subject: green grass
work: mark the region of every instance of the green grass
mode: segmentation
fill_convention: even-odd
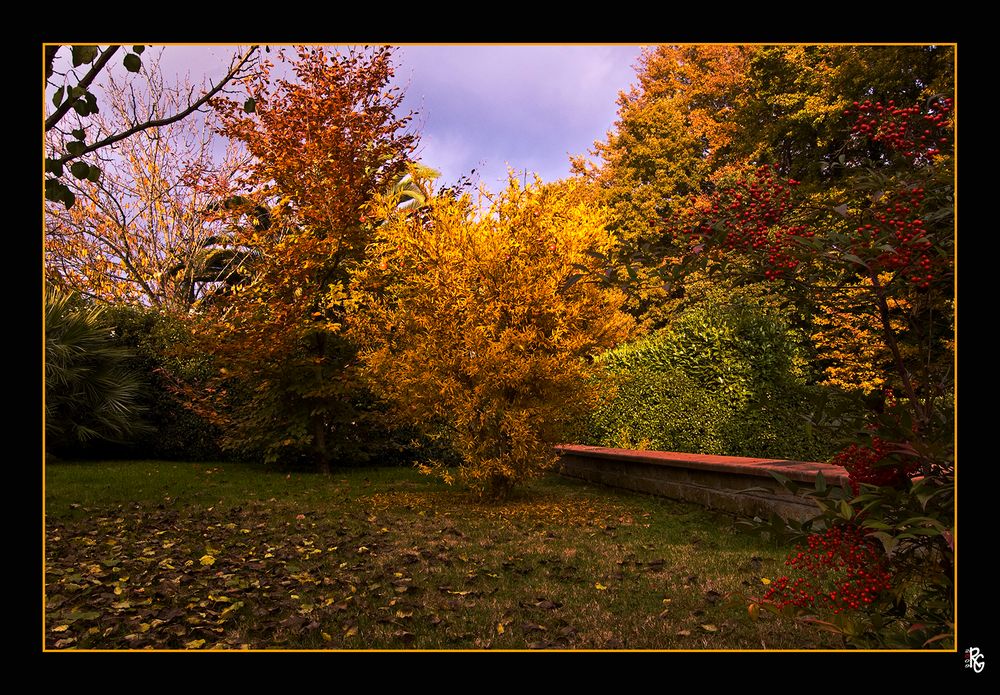
[[[531,484],[505,503],[491,506],[410,469],[357,469],[326,476],[274,471],[242,465],[144,461],[49,464],[46,470],[46,644],[47,648],[154,649],[803,649],[840,647],[822,632],[765,614],[756,622],[749,618],[743,596],[762,593],[761,578],[779,573],[786,551],[735,531],[733,518],[694,506],[590,485],[553,476]]]

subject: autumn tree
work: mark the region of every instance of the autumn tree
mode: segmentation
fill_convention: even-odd
[[[686,251],[687,238],[672,236],[670,220],[691,213],[712,215],[710,196],[748,166],[770,165],[816,205],[828,208],[843,197],[853,176],[865,170],[857,162],[884,159],[889,153],[883,143],[851,137],[843,112],[857,102],[873,101],[901,105],[953,91],[953,49],[948,46],[871,46],[663,45],[645,50],[639,60],[635,87],[619,96],[618,120],[604,142],[595,143],[596,167],[579,160],[577,166],[596,186],[611,211],[609,226],[624,243],[611,271],[637,288],[630,309],[652,327],[667,325],[687,293],[690,276],[669,275],[665,270],[676,266]],[[764,276],[714,274],[717,283],[767,281]],[[628,267],[641,283],[625,277]],[[814,327],[804,324],[798,327],[811,334]]]
[[[708,257],[744,256],[770,281],[782,283],[815,306],[835,306],[839,316],[826,324],[825,336],[846,332],[842,345],[857,347],[859,327],[881,344],[873,352],[885,392],[868,400],[862,413],[816,410],[812,424],[836,429],[849,443],[831,460],[847,469],[851,489],[817,487],[814,493],[820,503],[815,520],[794,531],[810,544],[796,558],[805,558],[825,542],[817,529],[833,527],[856,538],[844,551],[856,553],[863,545],[871,560],[859,572],[870,575],[877,566],[885,571],[884,581],[848,602],[823,606],[821,617],[855,646],[946,647],[954,645],[954,373],[953,369],[955,212],[953,144],[954,100],[943,95],[907,104],[860,101],[842,112],[850,151],[876,153],[875,159],[845,158],[847,186],[828,194],[840,200],[821,206],[816,197],[795,193],[796,181],[781,176],[777,167],[761,166],[744,172],[706,196],[701,209],[678,219],[672,233],[688,236],[687,264],[702,265]],[[812,620],[825,599],[804,591],[794,600],[781,576],[776,587],[764,595],[762,605]]]
[[[216,102],[226,136],[243,144],[253,158],[233,211],[240,215],[249,203],[267,213],[235,221],[230,240],[254,255],[246,271],[250,279],[219,300],[200,309],[199,345],[216,357],[219,373],[207,386],[207,406],[225,428],[225,445],[234,450],[262,454],[267,461],[307,458],[321,471],[328,471],[332,461],[358,453],[361,447],[353,346],[344,334],[348,271],[362,259],[373,232],[361,209],[373,196],[398,180],[417,137],[405,131],[410,118],[397,114],[402,94],[391,85],[391,49],[381,48],[334,53],[322,47],[300,48],[289,58],[282,50],[277,57],[294,72],[294,79],[271,79],[269,64],[259,76],[243,82],[246,93],[238,99],[224,98]]]
[[[46,86],[53,91],[51,100],[52,110],[47,112],[44,127],[46,134],[55,133],[62,137],[47,138],[45,193],[46,200],[62,203],[68,209],[74,205],[76,198],[67,181],[70,174],[73,179],[98,181],[104,169],[93,162],[117,144],[140,133],[179,122],[201,109],[230,83],[247,75],[258,50],[258,46],[251,46],[234,56],[227,71],[195,99],[191,90],[183,103],[167,113],[142,113],[134,111],[131,119],[112,128],[90,118],[101,111],[95,90],[100,77],[112,74],[112,67],[120,56],[127,73],[141,73],[145,67],[142,56],[146,47],[142,45],[130,46],[65,45],[47,44],[43,48]],[[67,61],[61,61],[60,56],[65,56]]]
[[[103,159],[101,176],[67,179],[65,184],[77,203],[69,209],[59,202],[46,203],[46,271],[50,282],[100,301],[136,303],[182,313],[216,285],[227,281],[236,265],[212,264],[227,230],[213,222],[212,206],[230,190],[242,158],[238,148],[230,145],[221,156],[216,154],[219,139],[202,119],[188,118],[142,132],[115,144],[113,153]],[[189,86],[165,84],[156,59],[147,57],[142,73],[128,82],[109,76],[100,84],[105,110],[89,116],[89,124],[101,132],[125,131],[141,115],[157,120],[183,109]],[[66,147],[66,137],[58,130],[49,131],[50,149]]]
[[[387,222],[378,227],[368,258],[355,275],[357,333],[363,337],[365,371],[403,415],[416,422],[447,421],[453,432],[453,445],[463,459],[458,477],[486,496],[504,497],[515,483],[536,476],[555,460],[554,446],[569,426],[593,402],[588,358],[628,337],[632,321],[619,310],[623,295],[580,280],[578,269],[595,263],[589,252],[606,252],[614,242],[605,229],[602,208],[593,205],[586,188],[575,182],[521,187],[512,176],[505,191],[487,198],[488,207],[478,210],[469,193],[436,195],[422,208],[399,213],[392,198],[377,198],[369,214]],[[443,466],[428,466],[450,480],[454,476]]]

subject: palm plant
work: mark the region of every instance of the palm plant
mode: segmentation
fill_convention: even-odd
[[[46,292],[45,323],[46,347],[45,372],[45,400],[46,434],[48,444],[57,448],[78,445],[97,439],[120,442],[147,428],[139,418],[145,409],[140,403],[143,382],[139,374],[128,367],[128,360],[134,355],[127,349],[115,344],[112,327],[105,321],[103,308],[85,304],[78,296],[65,293],[50,286]]]

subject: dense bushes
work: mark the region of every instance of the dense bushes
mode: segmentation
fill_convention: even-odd
[[[205,374],[212,368],[209,356],[180,358],[173,348],[188,340],[188,330],[182,319],[142,306],[118,305],[108,309],[106,313],[113,330],[114,342],[130,351],[129,366],[144,377],[145,383],[140,396],[150,428],[136,434],[117,450],[107,451],[108,455],[139,456],[146,458],[189,460],[212,460],[221,458],[222,453],[217,444],[218,430],[213,424],[187,407],[176,389],[177,379],[191,379]]]
[[[682,313],[670,328],[602,355],[608,395],[591,416],[590,443],[626,448],[643,448],[741,456],[759,456],[805,460],[824,460],[835,451],[833,443],[807,435],[803,415],[809,412],[811,398],[819,387],[806,386],[801,380],[797,347],[791,333],[781,320],[747,304],[717,305],[700,304]]]

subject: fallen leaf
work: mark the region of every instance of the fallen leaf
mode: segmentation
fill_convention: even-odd
[[[676,634],[683,637],[690,636],[691,633],[690,630],[681,630],[676,633]]]
[[[195,649],[199,648],[205,644],[205,639],[196,639],[198,640],[193,640],[185,643],[185,648],[190,649]]]
[[[65,625],[65,624],[56,627],[52,629],[52,632],[62,632],[66,631],[69,627],[69,625]]]
[[[718,631],[718,627],[716,625],[712,624],[705,624],[701,625],[702,628],[703,629],[708,632],[716,632]]]
[[[405,643],[409,643],[413,641],[416,636],[412,633],[404,630],[400,630],[393,633],[393,637]]]
[[[751,618],[755,620],[759,619],[759,605],[755,603],[748,604],[748,613]]]
[[[354,636],[358,634],[358,630],[356,626],[350,626],[345,632],[345,637],[350,637]]]
[[[771,584],[771,580],[770,579],[766,577],[762,577],[761,579],[761,583],[765,585],[767,585]]]
[[[215,557],[206,554],[200,558],[200,563],[204,566],[212,566],[215,562]]]
[[[497,628],[497,632],[498,634],[502,634],[506,631],[502,623],[498,623]]]
[[[325,632],[321,632],[321,637],[322,637],[324,641],[331,642],[333,638],[329,634]]]
[[[598,590],[607,590],[608,587],[598,582],[599,583],[595,583],[594,588]]]

